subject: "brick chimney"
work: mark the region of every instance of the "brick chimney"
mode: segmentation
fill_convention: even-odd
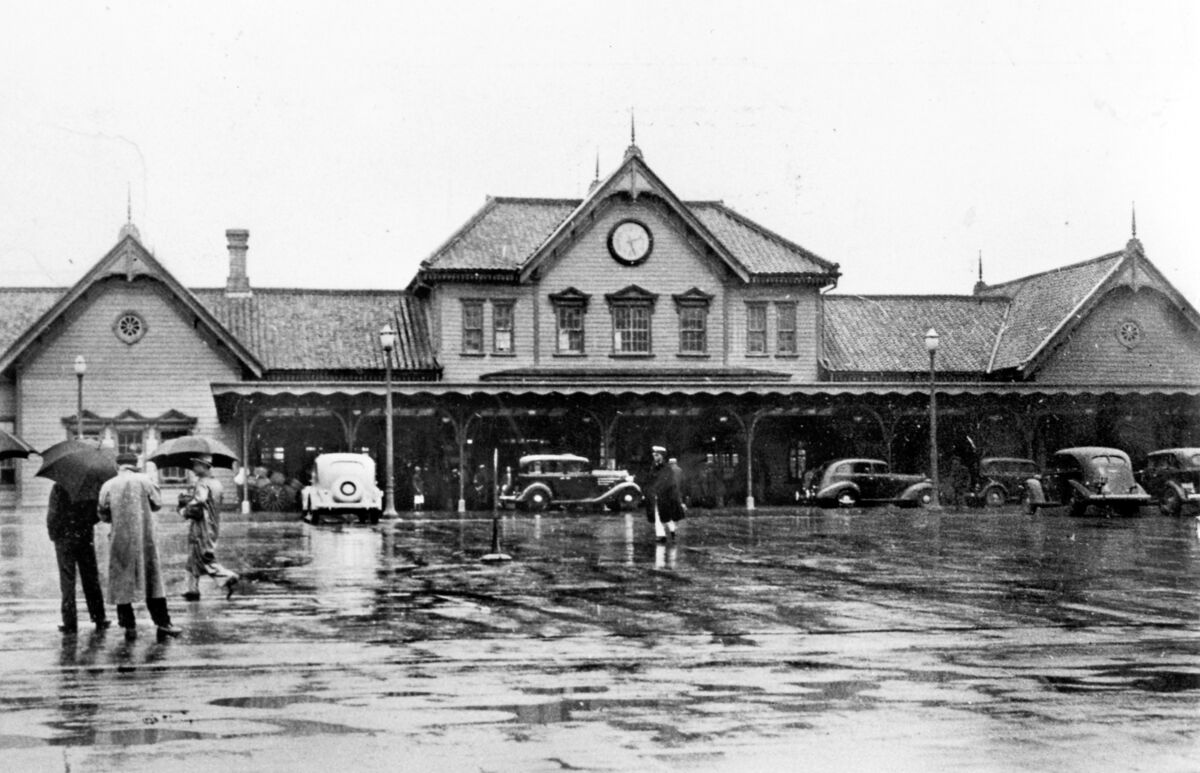
[[[247,297],[252,295],[246,269],[249,232],[245,229],[229,229],[225,231],[227,239],[229,256],[229,271],[226,287],[226,295],[230,297]]]

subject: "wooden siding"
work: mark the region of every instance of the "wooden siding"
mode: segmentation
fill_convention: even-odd
[[[438,286],[431,312],[438,340],[439,355],[447,381],[472,381],[489,372],[531,367],[566,369],[686,368],[699,370],[731,366],[793,371],[803,380],[816,380],[818,294],[815,288],[788,286],[737,287],[716,259],[699,255],[672,223],[655,210],[635,202],[612,206],[561,256],[545,263],[540,281],[524,286],[444,283]],[[633,284],[658,295],[651,327],[653,357],[612,357],[612,321],[605,295],[617,292]],[[775,313],[771,310],[769,337],[771,352],[765,357],[745,357],[743,300],[751,298],[771,302],[790,300],[797,302],[797,356],[775,357]],[[462,300],[514,300],[515,331],[514,356],[501,356],[490,353],[493,332],[491,304],[484,304],[484,355],[465,355],[462,351]],[[673,297],[694,288],[712,295],[707,322],[708,357],[679,356],[679,317]],[[591,297],[584,320],[585,355],[563,356],[557,353],[556,317],[549,297],[571,287]],[[631,217],[641,220],[654,231],[654,253],[641,265],[627,267],[613,260],[607,249],[608,232],[618,221]],[[727,309],[733,334],[726,335]],[[728,294],[736,294],[737,302],[726,303]]]
[[[209,383],[238,379],[241,375],[232,357],[195,329],[160,283],[146,278],[129,283],[115,278],[98,285],[66,315],[62,326],[23,363],[18,385],[23,438],[39,449],[69,437],[61,418],[75,414],[77,381],[73,368],[74,358],[81,353],[87,360],[83,400],[85,409],[106,418],[131,410],[151,419],[172,409],[197,418],[196,433],[213,435],[237,448],[238,438],[221,433]],[[50,482],[32,476],[37,465],[23,465],[19,486],[23,505],[45,503],[49,492]],[[146,321],[147,330],[142,339],[130,346],[117,338],[112,325],[121,312],[135,311]]]
[[[797,286],[752,285],[731,288],[729,299],[730,365],[791,373],[794,381],[815,382],[818,375],[817,363],[821,345],[819,320],[821,296],[816,288]],[[767,351],[765,355],[748,355],[747,332],[747,303],[767,303]],[[778,322],[775,304],[781,302],[792,302],[796,304],[796,355],[780,355],[776,353],[778,328]]]
[[[1065,343],[1051,354],[1035,376],[1038,382],[1057,384],[1125,384],[1134,385],[1195,383],[1200,380],[1200,335],[1160,292],[1145,287],[1135,292],[1123,286],[1105,296],[1086,319],[1069,334]],[[1119,325],[1126,320],[1135,321],[1141,328],[1141,340],[1130,349],[1118,341],[1116,334]]]

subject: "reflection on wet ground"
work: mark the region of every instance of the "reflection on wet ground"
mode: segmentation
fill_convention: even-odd
[[[507,564],[480,563],[491,547],[491,518],[439,512],[380,525],[307,526],[294,518],[229,517],[222,533],[221,560],[242,572],[244,587],[231,601],[208,585],[200,602],[183,602],[184,526],[163,520],[161,537],[173,616],[186,630],[181,640],[159,641],[149,634],[131,641],[114,632],[58,636],[55,560],[36,511],[0,520],[0,676],[0,755],[23,769],[152,770],[184,768],[395,770],[397,765],[437,770],[774,770],[802,759],[809,770],[1190,770],[1199,756],[1200,554],[1194,518],[1077,519],[1002,511],[697,511],[674,544],[655,545],[640,514],[507,514],[500,521]]]

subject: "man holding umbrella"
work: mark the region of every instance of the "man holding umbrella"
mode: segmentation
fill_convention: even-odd
[[[109,593],[116,605],[119,625],[126,629],[126,637],[136,636],[136,622],[132,606],[136,599],[142,596],[160,635],[177,637],[183,630],[172,624],[166,601],[156,542],[154,512],[161,509],[161,496],[158,486],[145,474],[137,471],[138,459],[136,454],[122,453],[117,455],[118,475],[102,485],[99,494],[99,512],[101,520],[112,524],[109,566]]]

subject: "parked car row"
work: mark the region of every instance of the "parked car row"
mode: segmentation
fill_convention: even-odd
[[[1200,504],[1200,448],[1174,448],[1150,452],[1142,469],[1135,473],[1128,455],[1119,449],[1091,446],[1062,449],[1052,454],[1041,471],[1033,460],[1013,457],[986,457],[980,461],[977,478],[965,498],[970,505],[993,507],[1019,501],[1027,513],[1061,506],[1074,516],[1096,511],[1134,516],[1142,506],[1156,502],[1163,513],[1178,516],[1186,506]],[[499,494],[501,508],[537,511],[553,508],[605,508],[616,511],[637,509],[642,502],[642,491],[628,470],[593,469],[586,457],[569,454],[536,454],[520,457],[516,477]],[[891,504],[903,507],[924,507],[933,500],[933,481],[925,475],[893,473],[883,460],[864,458],[835,459],[818,466],[809,474],[802,501],[820,507],[852,507]],[[324,517],[377,522],[383,509],[382,493],[376,483],[375,461],[363,454],[331,453],[316,457],[311,482],[299,495],[306,519],[317,523]]]

